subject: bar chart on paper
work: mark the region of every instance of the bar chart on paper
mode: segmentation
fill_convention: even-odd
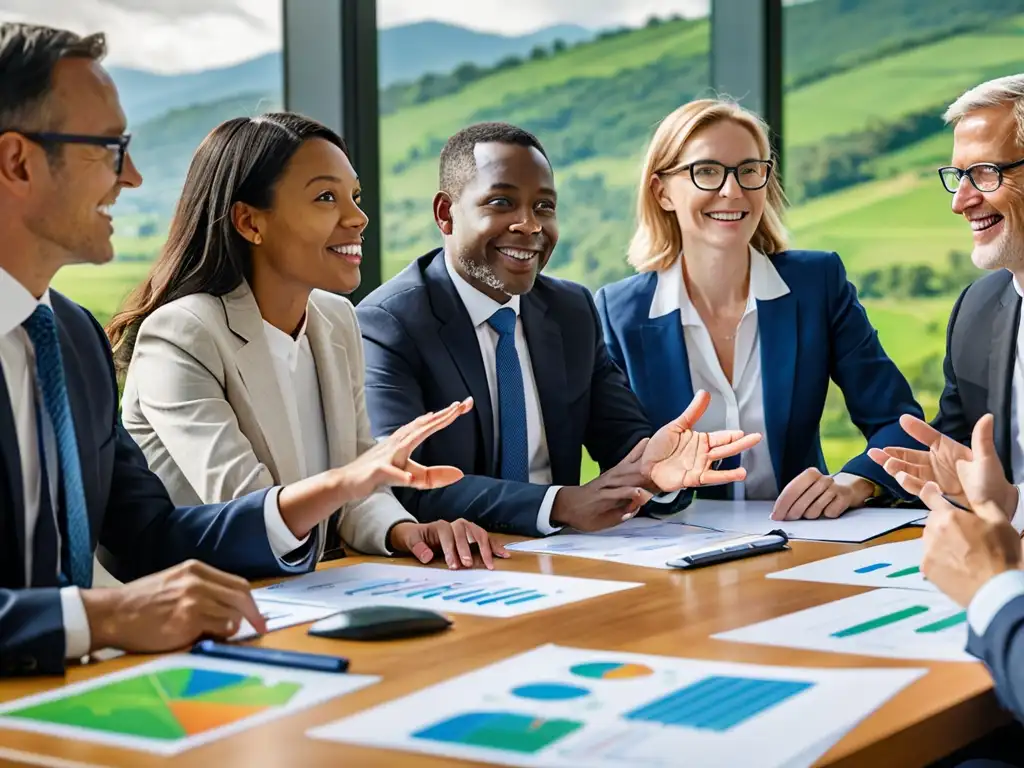
[[[254,591],[255,597],[269,600],[331,606],[339,610],[364,605],[392,605],[421,607],[439,611],[501,617],[510,617],[632,588],[641,587],[640,583],[590,579],[508,571],[461,570],[451,571],[420,567],[365,563],[351,566],[326,569]]]
[[[831,744],[826,735],[841,734],[907,684],[921,676],[925,670],[840,670],[774,667],[561,647],[548,644],[306,732],[313,738],[508,765],[544,768],[578,768],[582,766],[672,768],[682,765],[721,768],[751,765],[750,745],[757,744],[757,765],[767,768],[812,764]]]
[[[968,629],[966,611],[943,595],[910,590],[878,589],[717,635],[717,639],[767,645],[894,658],[968,662],[977,660],[964,651]]]
[[[921,539],[879,545],[813,562],[767,575],[772,578],[843,584],[867,587],[904,589],[937,592],[936,588],[926,580],[920,570],[920,564],[923,553],[923,544]]]

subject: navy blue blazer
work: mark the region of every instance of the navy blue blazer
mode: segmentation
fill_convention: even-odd
[[[1003,606],[991,621],[983,636],[979,636],[970,628],[968,638],[967,651],[982,660],[989,670],[993,679],[997,696],[1001,703],[1014,714],[1018,721],[1024,722],[1024,631],[1024,596],[1018,596]]]
[[[116,578],[126,582],[193,558],[247,578],[271,577],[285,572],[271,550],[265,528],[263,507],[266,489],[228,503],[175,509],[159,479],[149,470],[143,454],[119,423],[118,394],[109,345],[101,327],[87,311],[51,290],[51,302],[56,321],[80,457],[93,546],[104,548],[104,563]],[[64,669],[65,637],[58,584],[25,586],[25,516],[23,482],[15,422],[5,379],[0,368],[0,675],[59,674]]]
[[[500,480],[490,395],[475,329],[446,269],[443,252],[439,248],[421,257],[359,303],[357,313],[364,341],[366,372],[365,392],[374,435],[387,435],[425,412],[441,409],[472,394],[475,409],[426,441],[413,455],[420,463],[458,466],[467,476],[447,488],[421,492],[395,488],[396,495],[420,521],[465,517],[491,530],[537,536],[537,513],[549,486]],[[581,285],[541,275],[530,292],[521,298],[520,311],[538,390],[554,485],[579,485],[583,446],[605,471],[620,462],[640,440],[653,434],[649,423],[620,370],[607,355],[591,294]],[[675,504],[665,504],[665,513],[675,510]]]
[[[772,263],[790,291],[777,299],[757,302],[767,442],[779,491],[809,466],[827,472],[818,434],[830,378],[840,386],[853,422],[865,436],[869,447],[901,446],[921,448],[897,423],[903,413],[924,417],[906,379],[886,355],[837,253],[793,250],[771,256]],[[663,425],[680,413],[694,396],[679,310],[656,318],[648,317],[658,278],[655,272],[636,275],[600,289],[596,299],[609,353],[626,374],[654,426]],[[849,461],[843,470],[872,480],[902,500],[910,498],[865,452]],[[701,488],[699,497],[724,498],[729,485]]]

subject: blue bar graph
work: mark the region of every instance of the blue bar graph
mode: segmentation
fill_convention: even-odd
[[[870,565],[864,566],[855,570],[855,573],[862,574],[870,573],[890,566],[890,563],[875,563]]]
[[[659,723],[664,725],[683,726],[718,732],[725,732],[814,686],[814,683],[797,681],[747,678],[724,676],[710,676],[625,714],[625,719]]]
[[[352,596],[398,598],[414,601],[433,601],[479,605],[483,606],[499,603],[506,605],[514,605],[544,598],[547,594],[528,588],[507,586],[507,582],[495,579],[475,581],[454,580],[448,583],[439,583],[434,579],[407,579],[375,580],[367,582],[352,582],[349,589],[344,590],[344,594]]]

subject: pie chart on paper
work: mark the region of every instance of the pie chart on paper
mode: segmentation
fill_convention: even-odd
[[[9,712],[6,716],[169,742],[183,739],[239,721],[269,709],[285,706],[301,688],[302,684],[285,682],[268,685],[256,676],[196,668],[173,668],[121,680],[68,697]]]
[[[594,662],[576,665],[570,668],[571,673],[577,676],[586,678],[611,680],[644,677],[653,674],[653,670],[648,666],[641,664],[610,662]]]

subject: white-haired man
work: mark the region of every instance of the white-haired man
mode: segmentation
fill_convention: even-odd
[[[1021,311],[1024,288],[1024,73],[986,82],[966,92],[947,109],[944,120],[954,126],[953,164],[938,170],[944,187],[953,194],[952,211],[966,219],[974,235],[973,263],[993,272],[969,286],[958,298],[949,321],[944,365],[945,383],[939,411],[931,426],[908,415],[900,420],[905,430],[929,448],[926,452],[891,447],[871,454],[909,492],[917,494],[932,511],[924,532],[925,551],[921,569],[930,581],[966,608],[970,632],[968,650],[986,662],[992,674],[1000,700],[1024,721],[1024,575],[1020,535],[1024,525],[1024,332]],[[1002,745],[1000,757],[1024,765],[1024,753]],[[987,760],[970,765],[1007,765]]]

